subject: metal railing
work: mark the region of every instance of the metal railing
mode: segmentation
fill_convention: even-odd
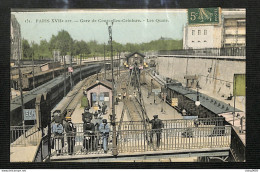
[[[26,125],[23,129],[23,126],[10,126],[10,145],[13,146],[21,146],[32,145],[36,146],[39,142],[41,139],[42,134],[35,125]]]
[[[66,134],[66,133],[59,136],[52,136],[51,139],[52,156],[55,155],[67,155],[71,154],[75,155],[94,154],[100,154],[104,153],[103,144],[103,140],[104,136],[100,133],[98,132],[94,132],[91,134],[86,134],[83,132],[76,132],[74,133]],[[112,132],[110,132],[107,140],[108,150],[111,155],[112,141]]]
[[[233,159],[236,162],[244,162],[246,159],[245,154],[246,150],[246,146],[245,145],[241,140],[239,137],[238,133],[236,132],[234,128],[232,128],[231,133],[231,151]]]
[[[158,55],[193,55],[210,56],[245,56],[246,54],[246,48],[244,47],[230,47],[226,48],[213,48],[197,49],[193,49],[175,50],[170,51],[164,50],[162,50],[158,52]]]
[[[148,131],[149,143],[146,140],[145,132],[141,130],[131,131],[120,131],[118,139],[118,153],[131,152],[135,152],[158,151],[170,150],[189,149],[214,148],[229,147],[231,142],[230,135],[231,137],[231,126],[223,126],[219,127],[190,127],[185,129],[181,128],[164,129],[160,132],[161,131],[152,130]]]
[[[203,126],[223,126],[224,124],[224,118],[222,117],[217,117],[215,118],[198,118],[197,120],[193,119],[180,119],[166,120],[162,120],[163,124],[164,124],[164,128],[180,128],[195,127],[196,125],[197,124]],[[121,130],[144,130],[144,126],[142,121],[123,121],[121,125]],[[116,123],[116,126],[120,125],[118,124],[120,123]]]
[[[145,130],[122,130],[116,134],[117,136],[117,148],[119,153],[135,152],[158,151],[170,150],[191,149],[211,148],[215,148],[230,147],[231,141],[231,126],[198,126],[200,127],[177,128],[165,128],[161,130],[149,130],[146,133]],[[103,141],[104,136],[101,133],[97,132],[90,134],[85,134],[82,132],[75,132],[72,136],[72,134],[67,135],[67,134],[52,137],[52,155],[66,155],[71,154],[75,155],[98,154],[104,154]],[[112,148],[112,132],[110,132],[107,140],[108,154],[112,154],[111,150]]]
[[[34,158],[34,162],[42,162],[48,159],[49,157],[49,146],[48,139],[49,139],[48,135],[44,135],[46,136],[42,137],[41,142],[40,140],[39,146],[37,150]]]
[[[164,124],[164,128],[181,128],[194,127],[197,125],[195,124],[202,126],[223,126],[224,124],[224,118],[222,117],[216,117],[214,118],[198,118],[197,120],[193,119],[178,119],[166,120],[162,120],[163,124]],[[143,130],[145,129],[143,121],[124,121],[122,122],[121,122],[121,126],[120,130]],[[75,123],[74,125],[76,128],[76,132],[83,132],[83,124],[81,123]],[[119,124],[120,122],[116,122],[116,128],[118,132]],[[110,129],[110,131],[112,131],[112,127],[111,123],[109,123]]]

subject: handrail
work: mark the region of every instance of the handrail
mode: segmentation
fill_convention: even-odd
[[[148,134],[149,143],[146,145],[146,137],[144,131],[144,129],[140,130],[125,130],[117,131],[117,145],[119,153],[132,152],[160,151],[173,150],[188,149],[215,148],[225,148],[230,147],[231,141],[231,126],[202,126],[200,127],[177,128],[173,128],[153,129],[147,130]],[[85,144],[86,151],[78,150],[73,150],[73,155],[99,154],[103,154],[104,152],[100,142],[104,136],[99,132],[93,132],[92,134],[88,134],[83,132],[76,132],[73,134],[68,134],[64,133],[61,135],[53,137],[52,138],[61,140],[57,142],[64,142],[64,144],[55,145],[54,150],[60,150],[60,155],[66,155],[69,153],[68,146],[70,140],[75,140],[73,144],[77,147],[81,147]],[[111,150],[112,144],[110,141],[111,140],[112,132],[110,132],[108,139],[108,146],[109,150],[108,153],[112,154]],[[160,142],[158,146],[158,133],[159,134]],[[88,141],[84,141],[85,138]]]

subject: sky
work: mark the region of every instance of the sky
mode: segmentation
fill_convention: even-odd
[[[60,30],[64,30],[68,31],[73,39],[78,41],[83,40],[87,42],[91,40],[95,40],[100,43],[107,43],[109,38],[108,31],[108,27],[105,21],[109,20],[108,24],[111,25],[111,20],[114,20],[112,28],[112,32],[113,40],[122,44],[129,43],[137,43],[148,42],[152,40],[156,40],[162,37],[164,37],[181,40],[183,36],[183,28],[187,21],[187,14],[186,10],[180,9],[176,9],[174,10],[97,10],[90,10],[86,11],[82,10],[32,12],[12,12],[20,24],[21,30],[22,38],[27,39],[30,43],[33,41],[37,43],[44,39],[49,41],[52,35],[56,35]]]

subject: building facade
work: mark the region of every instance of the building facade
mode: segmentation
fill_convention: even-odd
[[[112,108],[112,83],[105,81],[100,81],[91,85],[87,88],[86,88],[88,100],[90,101],[90,106],[92,107],[98,105],[102,105],[102,103],[106,104],[108,108]]]
[[[11,36],[10,40],[11,44],[11,55],[10,59],[17,60],[18,58],[18,48],[22,47],[21,46],[21,36],[20,25],[17,20],[13,14],[11,14],[10,32]]]
[[[223,37],[222,35],[223,43],[222,41],[223,47],[245,47],[246,43],[246,28],[245,11],[229,11],[227,10],[222,12],[223,22]]]
[[[219,24],[209,25],[191,25],[187,24],[183,30],[183,49],[193,49],[214,48],[237,47],[245,47],[246,43],[246,23],[245,19],[246,15],[246,11],[243,9],[221,9],[221,19]]]

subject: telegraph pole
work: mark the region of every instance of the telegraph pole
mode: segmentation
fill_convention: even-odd
[[[64,98],[66,95],[66,67],[65,56],[63,56],[64,70]]]
[[[80,54],[80,82],[82,80],[81,67],[82,58],[82,54]]]
[[[104,44],[104,64],[105,76],[105,80],[106,78],[106,65],[105,52],[105,42]]]
[[[34,52],[33,50],[32,58],[33,68],[32,68],[33,82],[33,90],[35,87],[35,82],[34,69]]]
[[[122,53],[119,51],[119,77],[120,75],[120,65],[121,63],[120,62],[121,58],[120,54]]]
[[[118,49],[117,52],[117,57],[116,55],[118,64],[117,71],[117,79],[118,81],[119,68],[119,58]]]
[[[73,86],[72,75],[72,71],[68,72],[70,73],[70,79],[71,89],[72,91]],[[72,70],[72,52],[71,54],[70,61],[70,66]]]
[[[54,73],[54,65],[56,53],[55,49],[54,51],[53,58],[52,68],[53,76],[53,80],[55,76]]]
[[[24,113],[24,106],[23,97],[22,86],[23,88],[22,81],[22,76],[20,68],[20,63],[22,51],[21,53],[22,49],[21,51],[21,40],[19,40],[18,43],[18,66],[19,76],[20,88],[19,86],[20,91],[21,103],[22,117],[23,133],[26,138],[25,129]]]
[[[115,92],[114,83],[113,66],[114,66],[113,63],[113,54],[112,37],[112,27],[113,23],[112,21],[112,25],[108,26],[109,37],[110,46],[111,50],[110,49],[111,53],[111,64],[112,80],[112,116],[111,123],[113,126],[112,144],[113,145],[112,148],[112,154],[115,156],[119,155],[118,154],[116,142],[117,142],[116,134],[115,117],[116,117],[115,110],[115,98],[114,94]],[[108,23],[106,24],[108,25]]]

